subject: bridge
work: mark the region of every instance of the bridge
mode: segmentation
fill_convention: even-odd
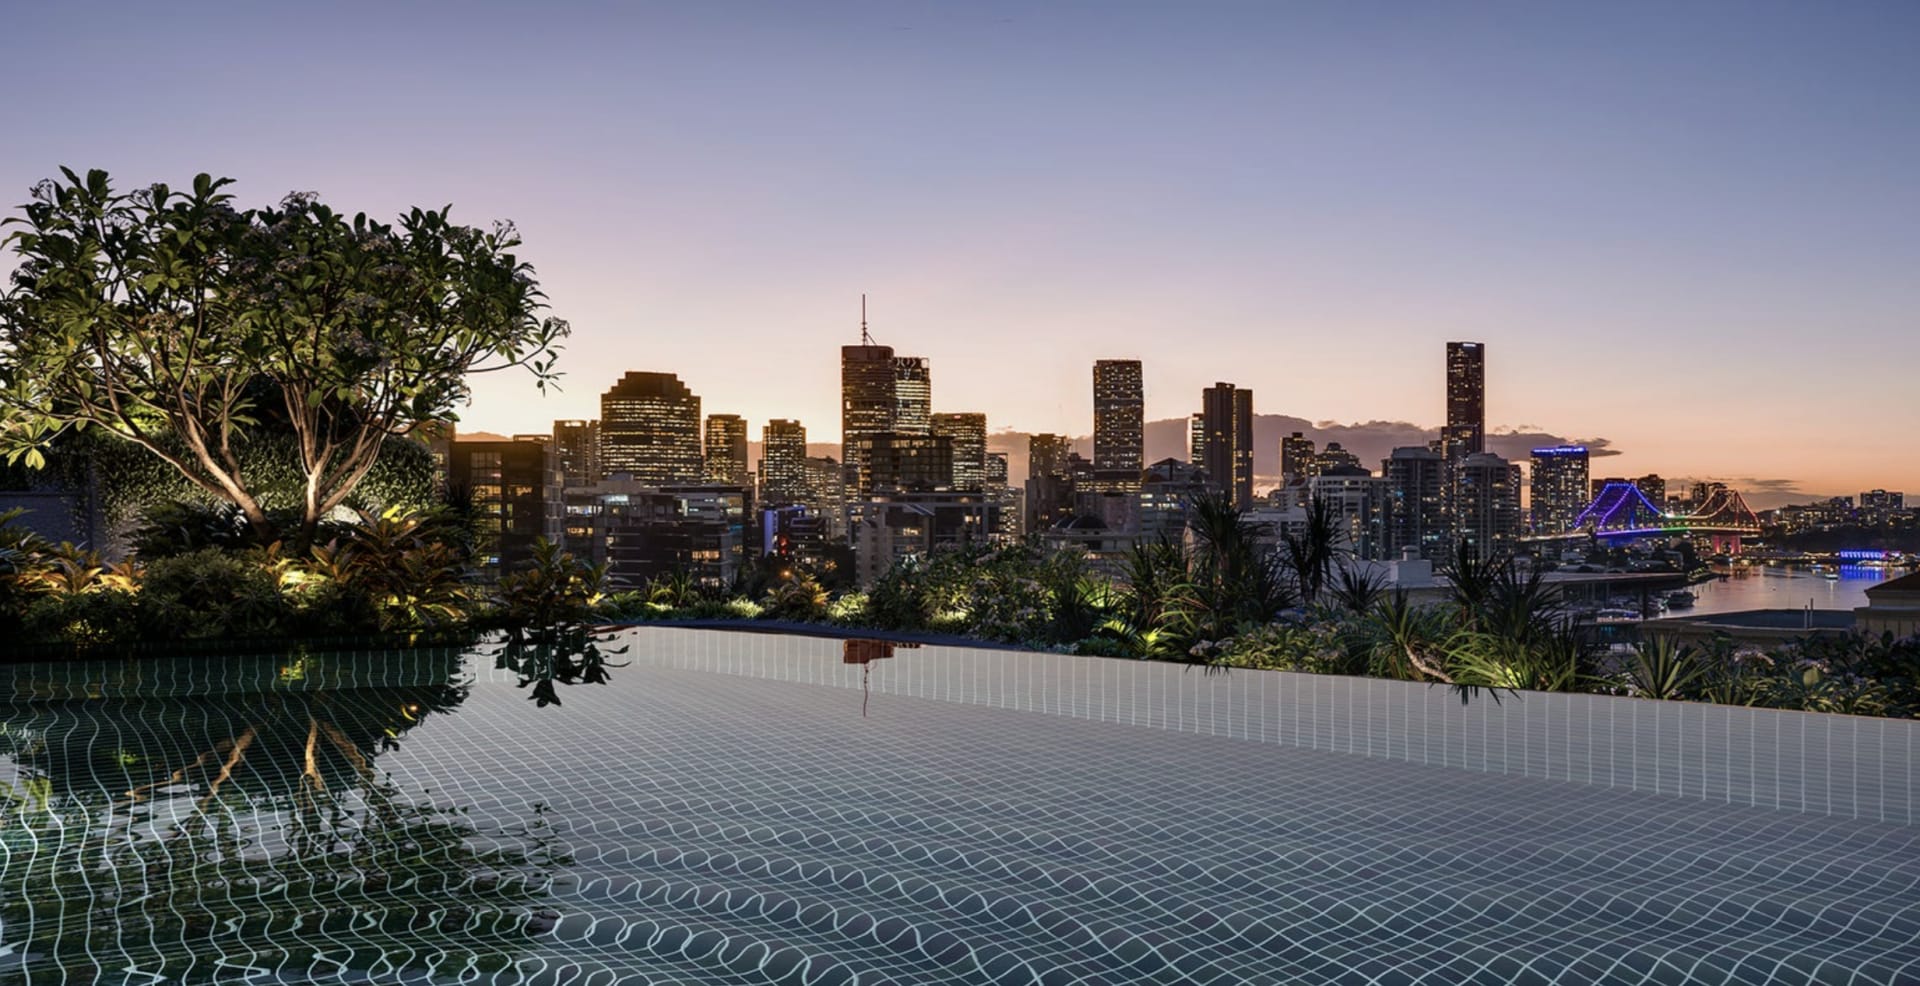
[[[1611,542],[1657,537],[1704,536],[1711,538],[1715,552],[1738,553],[1741,537],[1757,535],[1761,528],[1757,517],[1737,491],[1716,486],[1705,501],[1689,514],[1668,513],[1651,502],[1633,483],[1608,483],[1574,521],[1568,532],[1552,535],[1537,535],[1523,540],[1544,541],[1592,537]]]

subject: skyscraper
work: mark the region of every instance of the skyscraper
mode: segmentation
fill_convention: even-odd
[[[744,487],[749,486],[748,438],[746,421],[738,415],[726,414],[707,415],[704,442],[705,457],[704,472],[705,482]]]
[[[1219,382],[1203,392],[1202,416],[1204,468],[1214,488],[1228,495],[1233,505],[1242,509],[1252,508],[1252,392],[1229,383]]]
[[[1142,367],[1140,360],[1098,360],[1093,367],[1094,447],[1093,466],[1098,484],[1137,490],[1144,465],[1144,409]]]
[[[1480,342],[1447,342],[1446,424],[1441,438],[1449,462],[1456,462],[1468,455],[1485,452],[1485,350]]]
[[[602,397],[600,427],[602,467],[603,474],[628,473],[641,484],[698,483],[703,478],[700,401],[673,373],[628,372]]]
[[[889,431],[862,437],[858,445],[859,474],[856,486],[865,494],[952,490],[954,465],[952,441],[944,436]]]
[[[1589,450],[1583,446],[1562,445],[1531,450],[1530,502],[1532,529],[1535,534],[1552,535],[1567,532],[1589,501]]]
[[[1283,486],[1292,486],[1305,482],[1311,463],[1315,460],[1316,446],[1313,440],[1296,431],[1281,440],[1280,452],[1282,479]]]
[[[863,318],[863,345],[842,347],[842,436],[844,466],[846,473],[845,485],[851,490],[857,486],[858,465],[856,448],[864,437],[891,429],[895,411],[895,368],[892,348],[873,344],[865,334],[865,324]]]
[[[984,489],[986,482],[986,415],[982,413],[949,413],[932,414],[931,431],[933,435],[946,437],[951,441],[953,464],[952,486],[955,490],[974,491]]]
[[[1444,501],[1447,479],[1447,464],[1440,453],[1424,446],[1397,447],[1382,464],[1382,474],[1387,486],[1388,516],[1385,558],[1398,558],[1409,548],[1419,557],[1435,560],[1443,557],[1447,544],[1447,528]]]
[[[1051,527],[1056,521],[1072,517],[1075,487],[1070,439],[1057,434],[1043,433],[1029,437],[1029,476],[1025,485],[1027,525],[1029,531],[1039,531]]]
[[[1476,453],[1466,457],[1457,468],[1455,535],[1475,558],[1485,561],[1511,551],[1520,533],[1520,472],[1517,466],[1492,453]]]
[[[931,415],[930,361],[923,357],[897,357],[893,358],[894,378],[894,412],[889,430],[900,434],[925,435],[930,433]]]
[[[585,487],[598,482],[602,477],[600,452],[599,421],[575,420],[556,420],[553,425],[553,445],[566,487]]]
[[[772,419],[763,429],[760,475],[762,503],[770,507],[811,501],[807,473],[806,430],[800,422],[786,419]]]
[[[1201,414],[1189,415],[1188,423],[1189,465],[1196,469],[1205,469],[1205,417]]]

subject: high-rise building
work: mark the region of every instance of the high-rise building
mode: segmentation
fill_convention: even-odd
[[[1189,449],[1188,464],[1197,469],[1204,470],[1206,465],[1205,458],[1206,437],[1205,426],[1205,416],[1201,414],[1189,415],[1188,441]]]
[[[1338,442],[1329,442],[1326,447],[1307,460],[1306,471],[1307,478],[1329,475],[1342,470],[1354,470],[1367,471],[1357,456],[1347,450]]]
[[[812,498],[807,475],[806,430],[800,422],[786,419],[772,419],[763,427],[762,454],[760,465],[761,502],[769,507],[809,502]]]
[[[1667,498],[1667,485],[1665,480],[1657,474],[1649,474],[1632,481],[1642,494],[1655,504],[1663,508]]]
[[[932,415],[931,434],[949,439],[952,447],[953,467],[952,488],[963,491],[979,491],[986,487],[986,415],[982,413],[963,413],[943,412]]]
[[[605,475],[628,474],[637,482],[650,485],[700,482],[703,477],[700,401],[673,373],[629,372],[602,396],[600,426],[602,470]]]
[[[705,482],[744,487],[750,484],[748,457],[747,422],[736,414],[711,414],[706,417],[704,478]]]
[[[1554,535],[1570,531],[1574,521],[1589,502],[1589,450],[1584,446],[1565,445],[1531,449],[1530,505],[1532,529],[1535,534]]]
[[[895,432],[880,432],[862,437],[857,444],[859,471],[856,486],[864,494],[951,490],[953,486],[954,462],[952,441],[944,436]]]
[[[929,435],[931,423],[931,390],[929,361],[923,357],[897,357],[893,358],[894,376],[894,410],[889,430],[897,433],[917,435]]]
[[[1480,342],[1448,342],[1446,346],[1447,365],[1446,402],[1446,422],[1442,439],[1447,460],[1456,462],[1466,456],[1485,451],[1485,350]]]
[[[1076,486],[1070,440],[1060,434],[1042,433],[1029,437],[1029,475],[1025,485],[1027,528],[1030,532],[1043,530],[1062,520],[1072,516]]]
[[[1293,486],[1304,482],[1308,477],[1308,469],[1316,454],[1316,446],[1314,441],[1297,431],[1282,439],[1280,448],[1281,456],[1282,486]]]
[[[988,488],[1001,488],[1009,485],[1009,470],[1007,454],[999,452],[990,452],[985,454],[984,478]]]
[[[553,425],[553,444],[566,487],[588,486],[599,481],[601,477],[599,422],[595,420],[575,420],[556,420]]]
[[[1439,559],[1445,556],[1448,537],[1444,498],[1447,482],[1447,464],[1441,453],[1427,446],[1398,447],[1382,462],[1382,477],[1386,480],[1388,509],[1386,558],[1398,559],[1410,548],[1421,558]]]
[[[1521,482],[1519,467],[1496,455],[1482,452],[1469,455],[1458,466],[1456,472],[1457,492],[1454,535],[1476,559],[1487,560],[1511,551],[1521,532],[1520,490]]]
[[[1097,481],[1103,485],[1114,484],[1119,488],[1137,489],[1144,466],[1144,407],[1142,365],[1139,360],[1098,360],[1093,367],[1094,439],[1093,465]]]
[[[1306,482],[1309,502],[1317,501],[1327,504],[1333,513],[1343,546],[1358,559],[1385,559],[1389,533],[1391,495],[1388,479],[1374,476],[1364,468],[1340,466],[1310,477]]]
[[[1252,505],[1252,392],[1221,381],[1203,392],[1203,408],[1204,468],[1214,488],[1228,495],[1233,505],[1242,509],[1250,509]]]
[[[491,578],[511,572],[531,563],[534,540],[542,538],[558,544],[565,530],[565,508],[561,484],[563,475],[547,441],[473,441],[453,440],[449,452],[449,483],[453,488],[467,490],[470,500],[476,552],[483,573]]]
[[[842,432],[844,483],[849,491],[856,490],[859,470],[857,446],[863,437],[892,429],[895,412],[895,362],[892,347],[873,344],[866,332],[863,298],[862,345],[841,347]]]

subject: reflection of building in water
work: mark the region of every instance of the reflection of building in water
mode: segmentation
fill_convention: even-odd
[[[920,647],[919,643],[864,639],[845,639],[843,643],[843,664],[867,664],[875,660],[893,657],[896,648],[907,649],[916,649]]]

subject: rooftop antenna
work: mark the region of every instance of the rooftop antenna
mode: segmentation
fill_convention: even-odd
[[[868,329],[866,306],[866,294],[862,292],[861,299],[861,334],[863,346],[872,346],[874,343]]]

